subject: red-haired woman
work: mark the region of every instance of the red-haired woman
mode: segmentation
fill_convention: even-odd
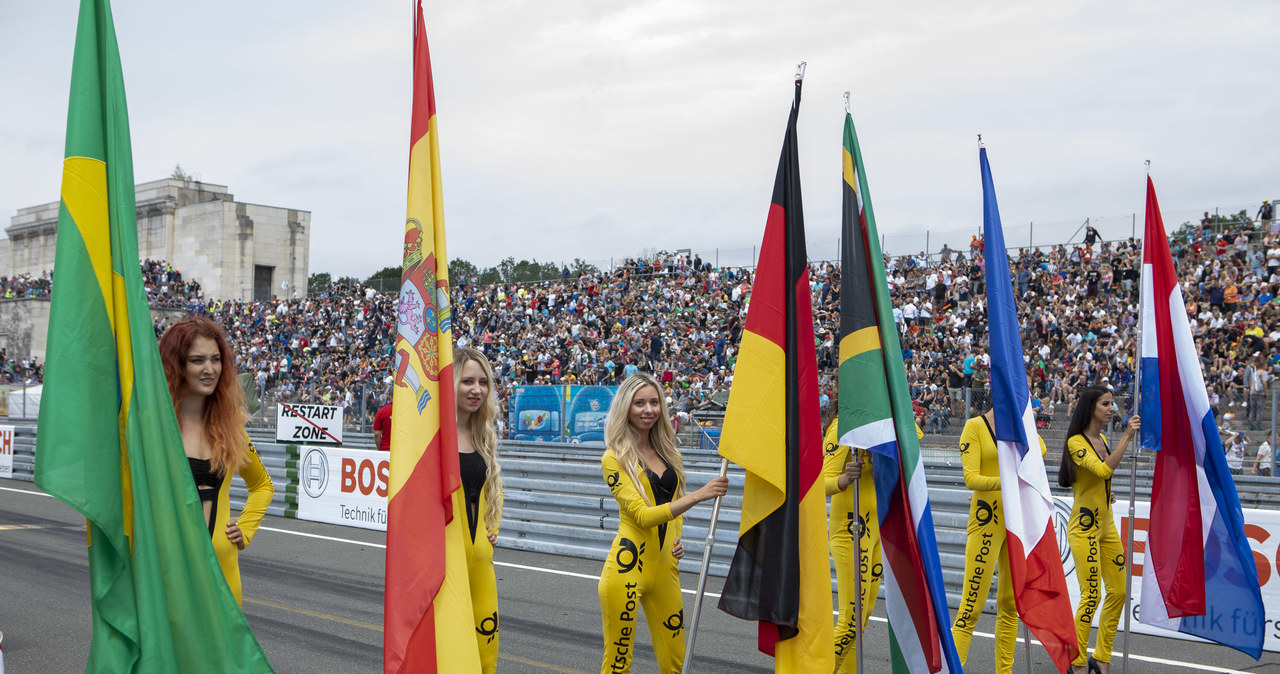
[[[216,324],[204,317],[193,317],[176,324],[164,333],[158,343],[169,389],[176,411],[183,442],[216,555],[228,583],[238,603],[243,602],[237,553],[250,543],[273,496],[274,487],[244,428],[246,412],[243,394],[237,379],[233,356],[223,332]],[[248,496],[237,520],[230,517],[229,491],[232,472],[241,474],[248,489]]]

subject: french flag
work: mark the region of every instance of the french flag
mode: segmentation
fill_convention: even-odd
[[[983,188],[988,316],[990,334],[991,384],[1000,477],[1012,584],[1019,616],[1045,647],[1059,672],[1065,670],[1079,652],[1073,611],[1052,520],[1054,509],[1030,400],[1019,324],[1017,319],[1007,254],[986,148],[979,149]]]
[[[1152,181],[1148,176],[1141,295],[1141,446],[1157,450],[1144,563],[1139,621],[1213,641],[1259,658],[1263,647],[1265,619],[1255,562],[1244,532],[1241,508],[1214,419]]]

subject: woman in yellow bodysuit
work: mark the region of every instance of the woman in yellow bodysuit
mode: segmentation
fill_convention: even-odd
[[[274,487],[244,428],[246,413],[242,389],[238,383],[233,356],[223,332],[216,324],[204,317],[194,317],[175,324],[164,333],[158,344],[168,386],[178,419],[183,445],[201,502],[217,559],[236,601],[242,604],[242,590],[238,564],[238,552],[249,545],[274,494]],[[240,474],[249,491],[238,519],[230,518],[229,490],[233,471]]]
[[[994,411],[989,409],[985,414],[969,419],[964,426],[959,443],[965,486],[972,491],[965,551],[965,566],[960,602],[952,630],[952,634],[961,663],[966,662],[974,629],[986,603],[993,573],[998,569],[996,625],[994,631],[996,671],[1002,674],[1012,672],[1018,619],[1010,574],[1005,525],[1003,518],[997,448],[993,433]],[[1042,438],[1039,445],[1043,456],[1047,450]]]
[[[883,571],[877,501],[870,454],[864,449],[857,450],[839,444],[838,418],[831,417],[824,439],[824,456],[823,475],[826,494],[830,497],[829,546],[837,579],[837,621],[834,634],[835,674],[855,671],[856,637],[858,626],[853,619],[856,607],[853,569],[856,560],[861,573],[862,617],[860,627],[864,628],[874,608]],[[858,504],[860,513],[853,512],[853,492],[849,487],[858,479]],[[861,546],[853,535],[855,517],[860,525]],[[918,440],[923,438],[923,432],[917,423],[916,428]],[[829,407],[836,410],[837,404],[833,398]]]
[[[475,628],[483,670],[487,674],[495,673],[499,644],[499,612],[493,556],[503,505],[502,483],[497,458],[497,435],[494,427],[497,407],[493,392],[494,379],[491,364],[481,352],[466,346],[454,349],[454,365],[460,474],[463,488],[454,492],[454,512],[466,512],[468,529],[464,534],[464,546],[467,562]]]
[[[1074,503],[1068,527],[1068,537],[1080,589],[1080,601],[1075,617],[1080,653],[1072,665],[1076,674],[1098,673],[1108,674],[1113,641],[1124,602],[1125,549],[1114,522],[1111,477],[1140,426],[1136,413],[1126,425],[1123,436],[1113,451],[1101,432],[1116,414],[1111,389],[1095,385],[1082,390],[1070,420],[1059,473],[1059,485],[1073,488]],[[1097,643],[1092,656],[1086,658],[1092,621],[1100,599],[1099,577],[1106,589],[1100,614]]]
[[[682,669],[685,647],[683,603],[677,565],[684,552],[680,542],[681,516],[697,503],[725,494],[729,480],[719,476],[695,492],[686,494],[684,471],[664,395],[657,381],[644,373],[629,376],[618,389],[606,419],[605,440],[607,448],[601,462],[603,477],[619,507],[619,526],[598,583],[604,631],[604,651],[601,674],[628,674],[632,663],[640,609],[644,612],[661,674],[678,674]]]

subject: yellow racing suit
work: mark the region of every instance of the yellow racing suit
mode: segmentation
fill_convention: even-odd
[[[612,450],[605,450],[601,463],[603,476],[619,507],[619,527],[607,557],[598,586],[604,630],[604,655],[601,667],[601,674],[626,674],[630,671],[637,634],[637,620],[640,609],[644,611],[659,670],[663,674],[680,674],[685,652],[683,601],[677,564],[671,548],[681,535],[682,518],[673,516],[669,503],[654,504],[654,491],[642,466],[638,471],[640,485],[636,485],[622,468]],[[641,488],[648,500],[641,496]]]
[[[883,570],[876,496],[870,457],[866,450],[854,450],[838,443],[838,421],[833,420],[825,434],[823,476],[827,495],[831,497],[829,527],[829,545],[836,572],[838,611],[834,647],[837,674],[854,671],[857,626],[853,619],[855,604],[853,571],[856,563],[861,570],[862,618],[860,624],[864,627],[874,607]],[[838,481],[854,451],[858,452],[863,464],[858,483],[860,513],[853,512],[853,493],[851,488],[839,489]],[[855,517],[861,525],[861,546],[853,535]]]
[[[1098,639],[1092,656],[1099,662],[1110,662],[1113,642],[1124,603],[1125,548],[1116,527],[1111,504],[1111,476],[1115,470],[1106,465],[1093,445],[1082,433],[1068,438],[1068,451],[1076,468],[1076,478],[1073,487],[1074,503],[1067,531],[1080,591],[1080,602],[1074,618],[1081,652],[1073,664],[1085,665],[1092,620],[1100,598],[1099,578],[1107,589],[1099,618]],[[1109,450],[1105,436],[1102,437],[1104,449]]]
[[[499,619],[495,569],[493,564],[494,548],[487,536],[486,516],[488,511],[486,500],[488,484],[480,490],[478,511],[475,516],[475,525],[473,529],[468,519],[468,529],[464,531],[464,549],[468,567],[470,591],[476,635],[484,674],[495,673],[499,646]],[[465,505],[463,488],[454,492],[454,513],[470,518],[471,514]],[[491,531],[495,535],[499,532],[495,528]]]
[[[997,449],[993,431],[982,415],[966,421],[959,443],[965,486],[972,491],[965,551],[965,566],[960,602],[951,632],[962,664],[967,660],[973,631],[986,603],[993,573],[998,568],[996,625],[994,631],[996,671],[1003,674],[1011,672],[1013,668],[1018,618],[1009,567],[1009,559],[1003,513]],[[1039,445],[1044,456],[1047,450],[1042,438]]]

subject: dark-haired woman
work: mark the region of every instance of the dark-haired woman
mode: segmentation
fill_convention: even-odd
[[[231,591],[238,603],[243,603],[237,553],[249,545],[273,496],[274,487],[244,428],[246,413],[243,392],[238,382],[233,357],[224,333],[216,324],[204,317],[194,317],[175,324],[165,332],[159,342],[159,349],[180,429],[183,445],[202,505],[215,553]],[[237,473],[243,478],[249,493],[237,520],[230,517],[229,491],[232,473]]]
[[[1095,385],[1086,388],[1081,392],[1071,416],[1059,472],[1059,485],[1073,488],[1074,504],[1068,527],[1068,539],[1074,560],[1080,591],[1080,601],[1075,617],[1080,652],[1073,663],[1074,671],[1080,674],[1091,672],[1108,674],[1113,642],[1124,603],[1124,576],[1126,565],[1124,546],[1114,522],[1111,505],[1113,500],[1111,477],[1141,425],[1137,414],[1130,419],[1118,444],[1112,449],[1102,432],[1116,414],[1113,396],[1109,388]],[[1086,657],[1093,616],[1100,599],[1099,578],[1106,589],[1099,618],[1098,639],[1092,656]]]

